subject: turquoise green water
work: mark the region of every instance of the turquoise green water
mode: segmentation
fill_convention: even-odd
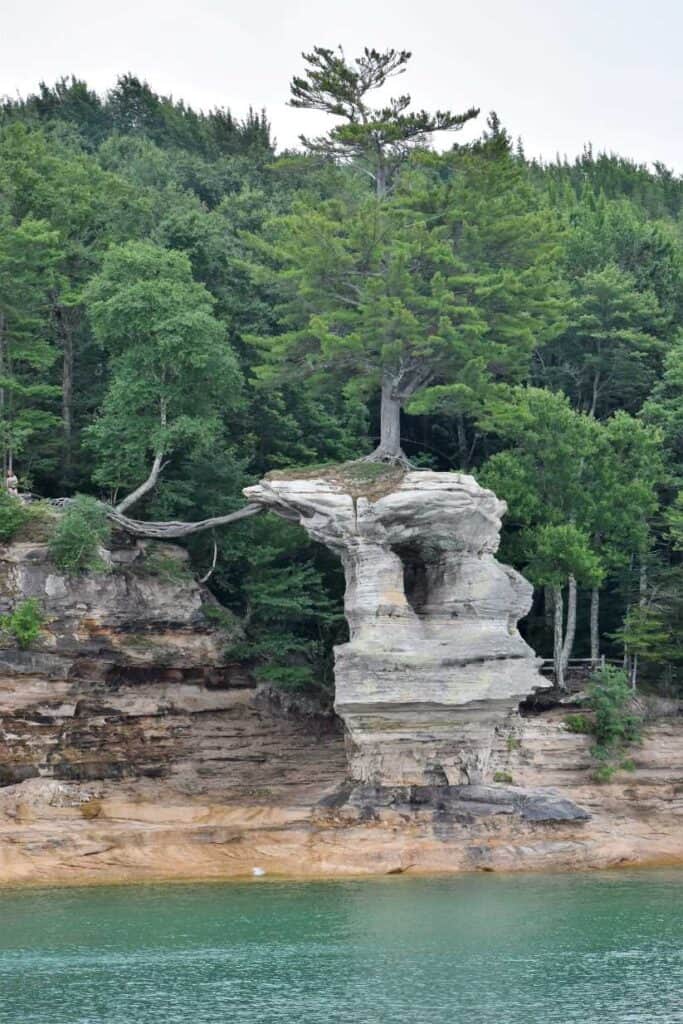
[[[479,876],[421,880],[394,878],[371,881],[296,884],[262,881],[241,885],[182,885],[27,891],[0,890],[0,1023],[5,1024],[272,1024],[282,1022],[313,1024],[669,1024],[683,1023],[683,873],[670,871],[558,876]]]

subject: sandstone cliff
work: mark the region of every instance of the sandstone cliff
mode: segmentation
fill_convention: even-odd
[[[683,718],[672,713],[648,725],[643,745],[633,751],[634,773],[619,773],[608,786],[593,783],[589,738],[566,731],[563,709],[524,719],[508,708],[487,724],[484,779],[469,785],[447,785],[442,777],[387,785],[349,779],[342,729],[337,719],[290,697],[257,690],[245,668],[225,661],[226,634],[206,614],[213,600],[184,569],[182,551],[121,540],[107,555],[114,572],[66,578],[53,570],[43,543],[26,541],[0,550],[0,575],[5,610],[22,597],[40,596],[48,619],[41,641],[27,652],[7,642],[0,652],[0,881],[53,883],[249,875],[253,868],[302,876],[418,871],[537,869],[683,861]],[[484,587],[457,606],[492,608]],[[536,671],[533,656],[509,633],[532,677]],[[495,633],[511,628],[497,611]],[[408,612],[402,624],[415,627]]]
[[[618,774],[610,784],[593,783],[589,738],[566,731],[560,710],[520,722],[512,745],[500,735],[494,762],[513,778],[513,785],[349,790],[343,739],[324,719],[288,713],[248,688],[213,691],[176,684],[145,684],[142,691],[124,687],[132,701],[140,698],[136,713],[85,705],[78,719],[65,719],[29,696],[0,715],[3,764],[12,759],[17,737],[28,743],[38,776],[0,788],[0,882],[75,883],[174,878],[223,878],[247,876],[258,866],[270,875],[313,876],[482,870],[547,870],[683,863],[683,718],[674,716],[649,724],[642,746],[634,750],[635,772]],[[590,817],[563,819],[563,801],[584,809]],[[539,796],[539,787],[549,794],[547,804]]]

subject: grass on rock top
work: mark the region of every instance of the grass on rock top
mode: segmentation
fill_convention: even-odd
[[[343,463],[326,463],[297,468],[288,468],[269,472],[265,475],[264,480],[292,480],[321,479],[336,484],[345,492],[355,499],[362,497],[375,501],[397,489],[407,472],[402,466],[383,463],[356,460]]]

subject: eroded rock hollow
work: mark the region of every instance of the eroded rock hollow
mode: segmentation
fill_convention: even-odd
[[[335,649],[336,710],[346,724],[350,770],[358,782],[382,786],[475,784],[491,780],[490,759],[494,739],[513,726],[519,702],[533,691],[548,684],[537,671],[540,661],[518,633],[517,622],[531,607],[532,587],[517,571],[495,560],[506,504],[468,475],[422,471],[363,478],[362,468],[353,473],[341,469],[303,477],[274,475],[245,490],[248,499],[302,525],[311,537],[327,546],[341,557],[346,577],[345,608],[351,640]]]

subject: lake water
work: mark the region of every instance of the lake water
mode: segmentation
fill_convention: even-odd
[[[161,885],[80,889],[0,890],[0,1023],[5,1024],[375,1024],[656,1024],[683,1023],[683,872],[661,871],[576,875],[516,876],[482,875],[432,879],[391,878],[323,883],[289,883],[260,880],[247,884]]]

